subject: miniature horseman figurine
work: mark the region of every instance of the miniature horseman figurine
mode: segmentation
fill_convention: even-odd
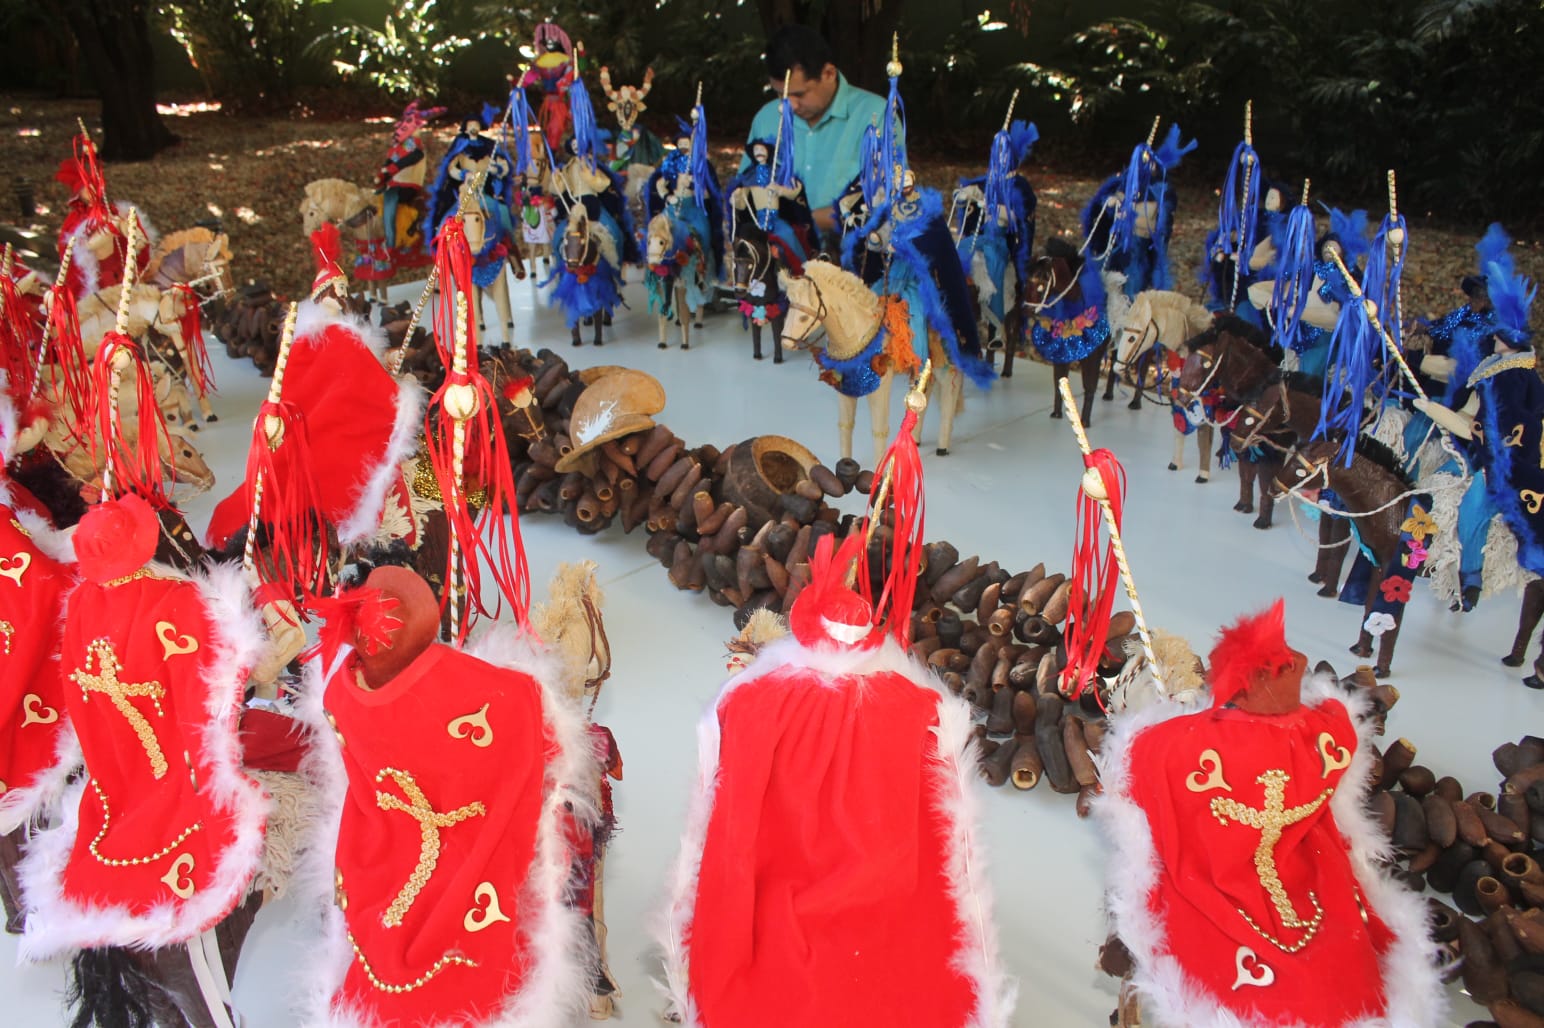
[[[1372,858],[1385,844],[1363,808],[1372,756],[1358,725],[1363,704],[1330,681],[1304,681],[1306,658],[1285,643],[1281,600],[1274,607],[1225,629],[1210,657],[1211,707],[1196,709],[1171,700],[1117,720],[1103,751],[1101,774],[1108,796],[1097,805],[1119,854],[1114,865],[1134,870],[1112,883],[1109,903],[1117,932],[1136,962],[1132,985],[1159,1025],[1290,1025],[1326,1028],[1380,1024],[1434,1026],[1444,1003],[1422,900],[1376,870]]]

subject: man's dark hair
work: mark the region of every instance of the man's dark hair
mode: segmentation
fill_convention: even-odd
[[[787,25],[776,31],[768,41],[765,58],[769,78],[781,80],[796,66],[809,78],[818,77],[828,63],[835,64],[831,47],[816,29],[802,25]]]

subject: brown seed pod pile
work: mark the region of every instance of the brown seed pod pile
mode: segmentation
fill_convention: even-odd
[[[1431,898],[1433,934],[1450,952],[1452,973],[1501,1028],[1544,1028],[1544,839],[1544,737],[1527,736],[1496,748],[1491,759],[1502,778],[1496,792],[1466,792],[1461,782],[1416,763],[1417,747],[1400,738],[1376,755],[1371,811],[1390,836],[1396,861],[1392,872],[1409,886],[1450,894],[1453,905]]]

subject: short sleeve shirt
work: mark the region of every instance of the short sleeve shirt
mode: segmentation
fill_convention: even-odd
[[[839,73],[837,91],[829,108],[814,125],[797,116],[793,118],[793,139],[796,173],[803,183],[812,210],[831,206],[858,173],[863,132],[870,125],[879,125],[885,111],[885,98],[852,85]],[[760,109],[752,123],[749,140],[776,140],[780,116],[780,100],[771,100]]]

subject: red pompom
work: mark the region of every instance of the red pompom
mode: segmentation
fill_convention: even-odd
[[[82,518],[72,538],[80,571],[90,581],[103,584],[128,576],[148,564],[154,556],[159,539],[159,523],[153,508],[137,494],[129,493],[118,499],[105,501],[91,508]]]

